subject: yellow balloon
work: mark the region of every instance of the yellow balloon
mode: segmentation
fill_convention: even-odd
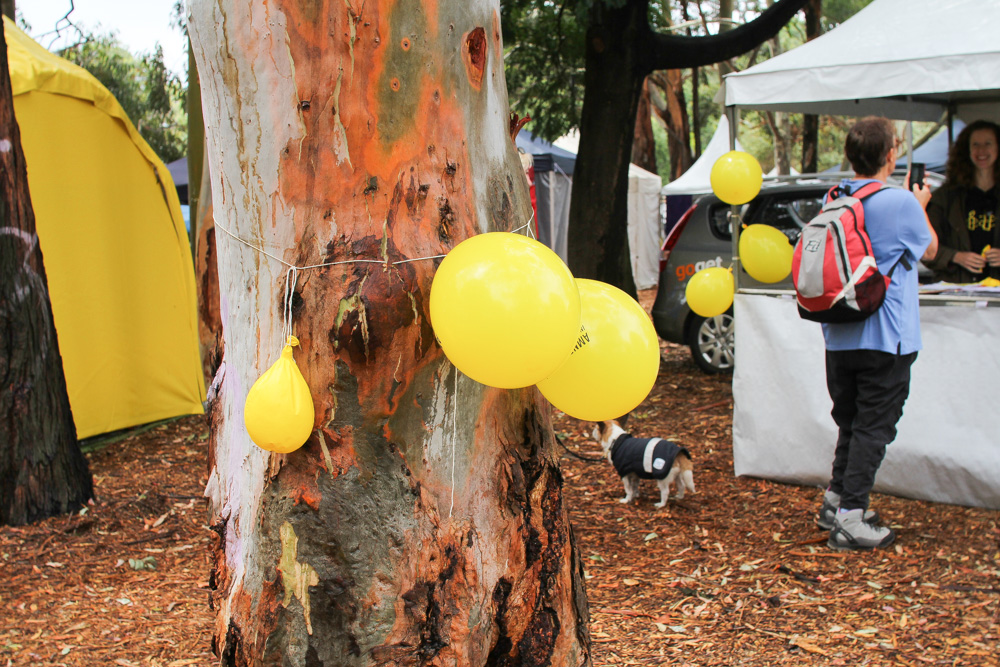
[[[638,406],[646,397],[654,385],[658,373],[660,356],[658,339],[649,317],[637,302],[619,289],[598,281],[577,279],[583,312],[575,349],[567,361],[554,374],[537,384],[542,394],[558,409],[575,418],[591,421],[598,421],[620,417]]]
[[[532,385],[554,372],[571,353],[580,325],[580,298],[573,276],[559,256],[538,241],[513,233],[495,232],[470,237],[451,250],[437,269],[430,292],[430,318],[436,336],[449,360],[466,375],[485,385],[501,388],[518,388]]]
[[[762,184],[763,174],[761,167],[754,157],[744,151],[730,151],[717,159],[710,172],[710,181],[714,194],[724,202],[734,205],[741,205],[750,201],[759,193]]]
[[[772,226],[761,224],[754,224],[741,231],[739,238],[739,249],[740,259],[747,273],[757,281],[765,283],[775,283],[785,279],[790,273],[794,249],[786,235]]]
[[[248,393],[244,408],[244,419],[247,430],[253,442],[263,449],[279,453],[286,453],[299,449],[306,441],[312,432],[315,418],[313,402],[307,385],[293,358],[292,349],[299,342],[295,337],[289,336],[278,360],[258,378]]]
[[[687,302],[692,311],[703,317],[714,317],[726,312],[733,302],[734,294],[734,283],[732,275],[729,269],[721,267],[712,267],[696,272],[690,279],[685,291]]]

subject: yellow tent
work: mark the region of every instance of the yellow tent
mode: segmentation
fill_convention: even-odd
[[[200,364],[193,265],[178,198],[167,168],[139,135],[112,94],[87,71],[45,50],[3,17],[15,108],[27,165],[29,186],[77,435],[81,438],[182,414],[201,413],[205,391]]]

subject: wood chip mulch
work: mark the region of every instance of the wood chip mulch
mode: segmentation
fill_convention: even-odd
[[[898,534],[897,544],[886,551],[844,554],[831,551],[813,522],[821,490],[733,476],[731,441],[732,396],[728,377],[701,374],[683,347],[665,344],[657,387],[626,425],[639,437],[671,437],[690,449],[695,459],[698,492],[657,511],[655,484],[645,481],[638,504],[621,505],[622,486],[609,463],[584,461],[571,454],[600,457],[600,447],[589,437],[590,425],[561,415],[556,417],[567,502],[586,571],[594,665],[861,665],[886,666],[951,665],[1000,667],[1000,512],[873,495],[873,505]],[[207,427],[202,417],[188,417],[88,444],[98,501],[81,514],[50,519],[28,527],[0,527],[0,666],[55,665],[182,667],[218,664],[210,651],[212,616],[207,604],[209,532],[205,499]]]

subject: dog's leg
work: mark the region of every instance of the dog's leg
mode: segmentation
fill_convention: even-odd
[[[690,469],[688,469],[683,471],[681,478],[683,482],[683,486],[687,488],[691,493],[696,493],[695,487],[693,479],[693,471]]]
[[[669,493],[672,476],[672,474],[666,478],[658,480],[657,482],[660,492],[660,502],[656,503],[653,507],[662,508],[666,506],[669,495]]]
[[[626,493],[625,497],[619,499],[619,502],[625,504],[629,503],[634,497],[634,492],[632,486],[630,482],[633,475],[629,474],[621,478]]]
[[[667,478],[669,484],[675,486],[675,499],[683,499],[685,492],[684,486],[682,482],[682,476],[683,474],[678,465],[673,465]]]

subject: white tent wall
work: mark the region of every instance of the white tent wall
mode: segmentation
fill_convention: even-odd
[[[552,171],[536,172],[536,203],[538,210],[539,240],[549,247],[565,262],[567,261],[567,237],[572,184],[572,178],[557,167]]]
[[[631,265],[634,281],[638,290],[650,289],[658,284],[659,272],[659,251],[661,243],[661,225],[659,205],[659,195],[662,183],[661,177],[630,163],[629,170],[627,205],[628,209],[627,223]]]

